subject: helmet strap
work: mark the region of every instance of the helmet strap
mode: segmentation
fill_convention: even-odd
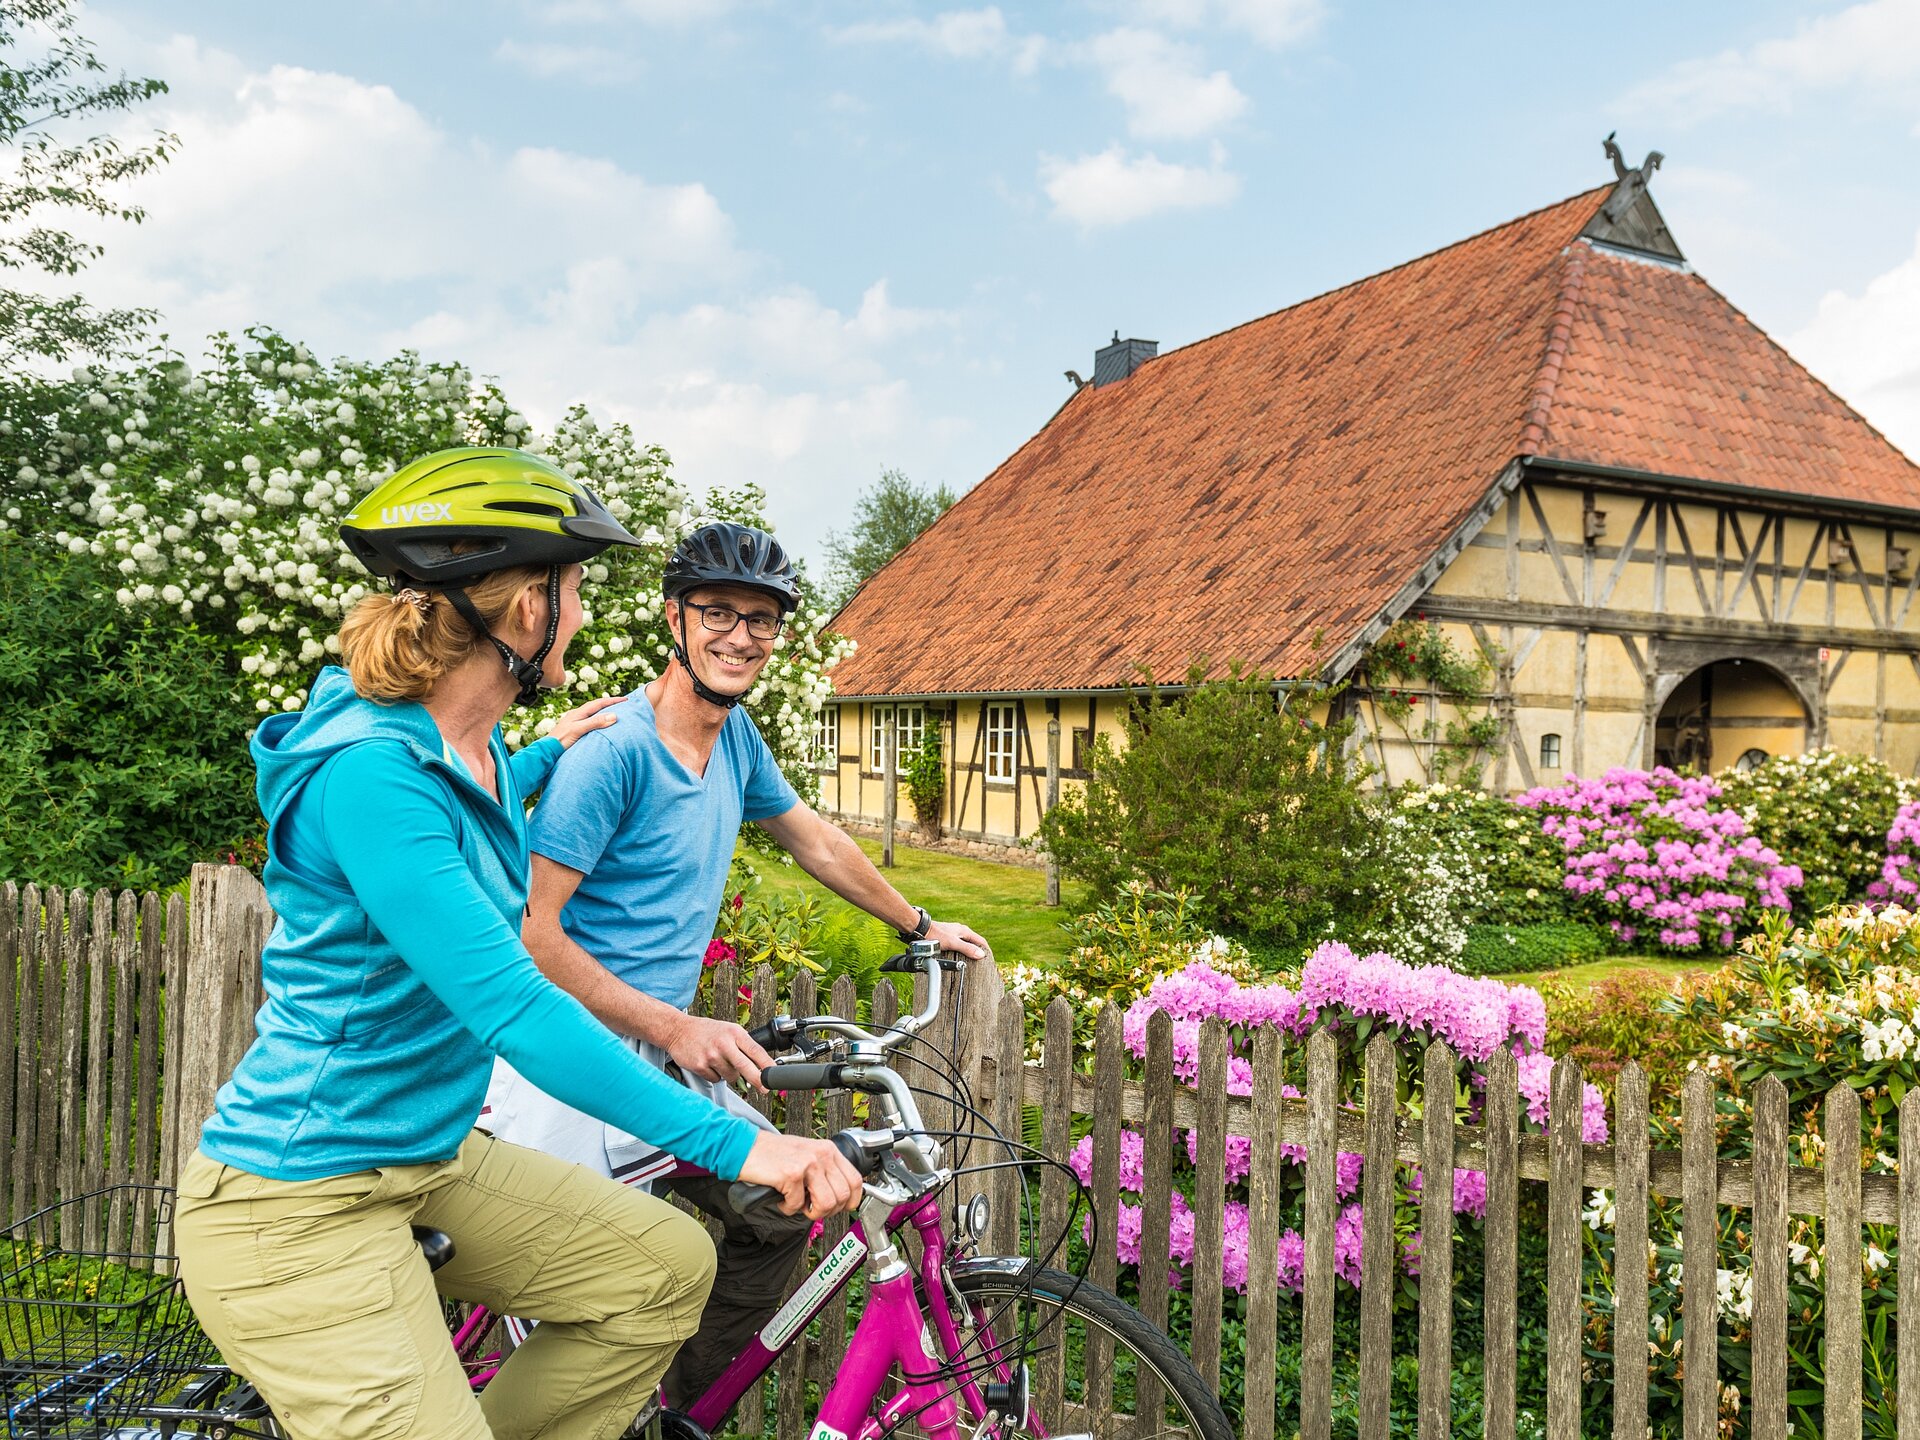
[[[446,586],[441,590],[455,609],[481,638],[492,644],[502,657],[509,672],[519,687],[515,700],[520,705],[536,704],[544,688],[544,662],[551,651],[557,637],[562,571],[558,565],[549,569],[547,592],[549,614],[544,640],[532,657],[524,658],[490,631],[463,588],[458,586]]]
[[[686,606],[684,600],[678,600],[681,609],[680,624],[680,633],[674,637],[674,654],[687,676],[697,697],[727,711],[741,704],[742,696],[728,694],[715,690],[700,679],[691,665],[686,638]]]

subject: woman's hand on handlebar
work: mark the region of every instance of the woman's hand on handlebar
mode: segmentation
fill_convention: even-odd
[[[740,1181],[767,1186],[782,1193],[781,1209],[790,1215],[803,1211],[815,1221],[855,1208],[862,1194],[862,1177],[830,1140],[813,1140],[765,1130],[758,1135],[740,1172]]]

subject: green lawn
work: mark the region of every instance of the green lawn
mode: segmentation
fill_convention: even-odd
[[[1551,971],[1514,973],[1497,977],[1510,983],[1537,984],[1545,975],[1556,974],[1576,985],[1587,986],[1604,979],[1632,970],[1649,970],[1668,975],[1677,980],[1683,974],[1717,969],[1725,961],[1681,959],[1665,956],[1617,956]]]
[[[1020,963],[1052,967],[1062,959],[1068,946],[1058,923],[1070,912],[1065,905],[1055,909],[1045,905],[1045,877],[1042,871],[896,845],[896,867],[887,876],[909,902],[923,906],[937,919],[966,923],[987,939],[1002,967]],[[796,866],[747,855],[767,891],[774,894],[811,894],[825,902],[833,897]],[[881,849],[879,841],[862,838],[856,841],[878,865]],[[1077,886],[1063,885],[1063,898],[1071,904],[1077,897]]]

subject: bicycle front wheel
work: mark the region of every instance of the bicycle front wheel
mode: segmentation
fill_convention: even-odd
[[[1233,1440],[1233,1432],[1219,1399],[1171,1339],[1118,1297],[1070,1274],[1023,1259],[982,1257],[954,1264],[951,1278],[969,1310],[976,1333],[969,1354],[988,1379],[1010,1380],[1022,1360],[1032,1373],[1029,1434],[1038,1437],[1089,1435],[1098,1440]]]

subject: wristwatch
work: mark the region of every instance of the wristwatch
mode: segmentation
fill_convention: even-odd
[[[919,921],[912,931],[901,929],[896,932],[902,940],[911,942],[924,939],[930,929],[932,922],[929,912],[922,907],[915,906],[914,909]]]

